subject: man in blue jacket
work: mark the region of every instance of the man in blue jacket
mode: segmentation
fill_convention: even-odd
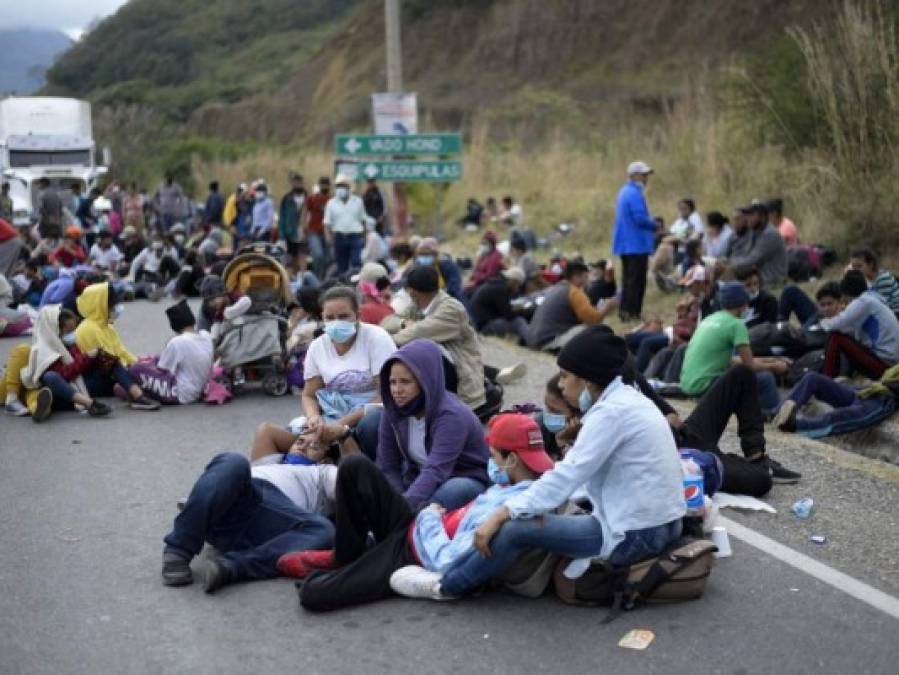
[[[635,161],[628,166],[629,181],[621,188],[617,198],[612,245],[612,254],[621,257],[623,268],[622,297],[619,312],[622,321],[636,320],[640,318],[645,290],[648,267],[648,259],[654,249],[654,237],[656,230],[656,224],[649,211],[644,194],[645,187],[653,170],[645,162]]]

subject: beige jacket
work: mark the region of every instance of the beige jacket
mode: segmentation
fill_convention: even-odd
[[[404,317],[416,321],[392,336],[399,348],[417,338],[430,339],[445,349],[457,372],[459,398],[474,410],[486,404],[483,366],[478,336],[470,321],[465,307],[457,300],[440,290],[425,315],[414,304]]]

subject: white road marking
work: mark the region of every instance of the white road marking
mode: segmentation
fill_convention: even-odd
[[[718,523],[726,528],[730,535],[827,584],[899,620],[899,599],[870,586],[850,576],[812,558],[796,551],[749,528],[725,517],[719,516]]]

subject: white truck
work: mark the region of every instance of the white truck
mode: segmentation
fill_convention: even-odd
[[[15,226],[27,226],[33,222],[38,189],[36,184],[39,178],[46,178],[57,188],[65,204],[70,200],[73,186],[79,185],[83,194],[96,185],[98,179],[108,172],[108,168],[97,164],[95,143],[93,138],[90,106],[88,102],[69,98],[49,97],[9,97],[0,101],[0,173],[3,182],[9,183],[13,206],[13,218]],[[104,148],[103,164],[108,164],[108,150]]]

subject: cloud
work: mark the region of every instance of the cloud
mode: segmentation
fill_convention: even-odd
[[[3,10],[0,14],[0,28],[25,27],[56,29],[61,30],[75,39],[95,17],[104,17],[113,13],[128,0],[35,0],[25,2],[17,2],[2,0],[4,5]]]

